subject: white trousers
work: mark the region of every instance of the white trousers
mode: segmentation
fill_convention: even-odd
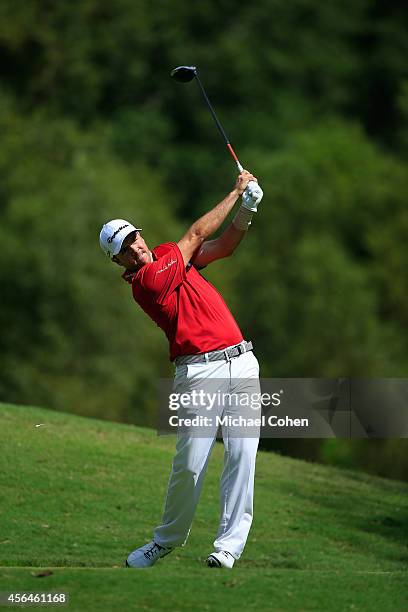
[[[224,445],[224,463],[220,485],[220,521],[218,531],[214,544],[214,551],[226,550],[237,559],[241,556],[252,524],[255,464],[259,438],[259,428],[237,428],[227,423],[221,426]],[[154,530],[154,540],[160,545],[171,548],[184,545],[188,537],[203,483],[209,459],[216,438],[217,426],[205,432],[195,430],[188,433],[178,431],[176,450],[169,481],[162,524]],[[210,389],[213,394],[215,390],[221,393],[233,394],[237,398],[260,392],[259,381],[259,364],[252,351],[230,360],[177,366],[173,389],[178,393],[191,393],[192,389]],[[233,408],[224,401],[212,406],[211,414],[237,416],[242,410],[238,402]],[[208,408],[202,405],[194,409],[194,415],[208,415]]]

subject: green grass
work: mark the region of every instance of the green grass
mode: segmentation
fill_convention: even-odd
[[[128,552],[150,539],[153,527],[159,522],[173,453],[174,437],[158,437],[153,431],[132,426],[93,420],[41,409],[0,404],[1,481],[0,488],[0,591],[33,591],[64,590],[70,593],[69,610],[119,610],[123,609],[180,610],[211,610],[216,608],[262,610],[405,610],[408,605],[408,508],[408,485],[356,472],[343,471],[261,452],[258,456],[254,523],[244,555],[231,572],[211,570],[204,566],[204,559],[211,550],[218,522],[218,484],[222,461],[222,445],[216,445],[189,541],[151,569],[131,570],[121,567]],[[41,578],[33,576],[40,568],[50,568],[53,574]]]

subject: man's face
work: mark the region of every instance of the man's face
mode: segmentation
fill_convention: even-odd
[[[119,265],[131,271],[135,271],[152,261],[150,252],[144,240],[138,231],[134,231],[128,235],[122,243],[122,247],[119,253],[113,257],[113,261]]]

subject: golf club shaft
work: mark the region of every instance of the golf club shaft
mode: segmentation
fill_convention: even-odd
[[[196,70],[195,75],[196,79],[199,85],[205,100],[216,124],[223,138],[230,153],[235,161],[240,172],[243,172],[243,167],[239,161],[224,130],[221,124],[218,119],[214,109],[213,108],[204,88]]]

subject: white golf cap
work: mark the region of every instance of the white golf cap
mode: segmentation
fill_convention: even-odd
[[[128,235],[134,231],[141,231],[141,228],[137,228],[129,222],[123,219],[114,219],[103,225],[100,235],[100,245],[102,249],[108,256],[111,259],[120,252],[123,241]]]

